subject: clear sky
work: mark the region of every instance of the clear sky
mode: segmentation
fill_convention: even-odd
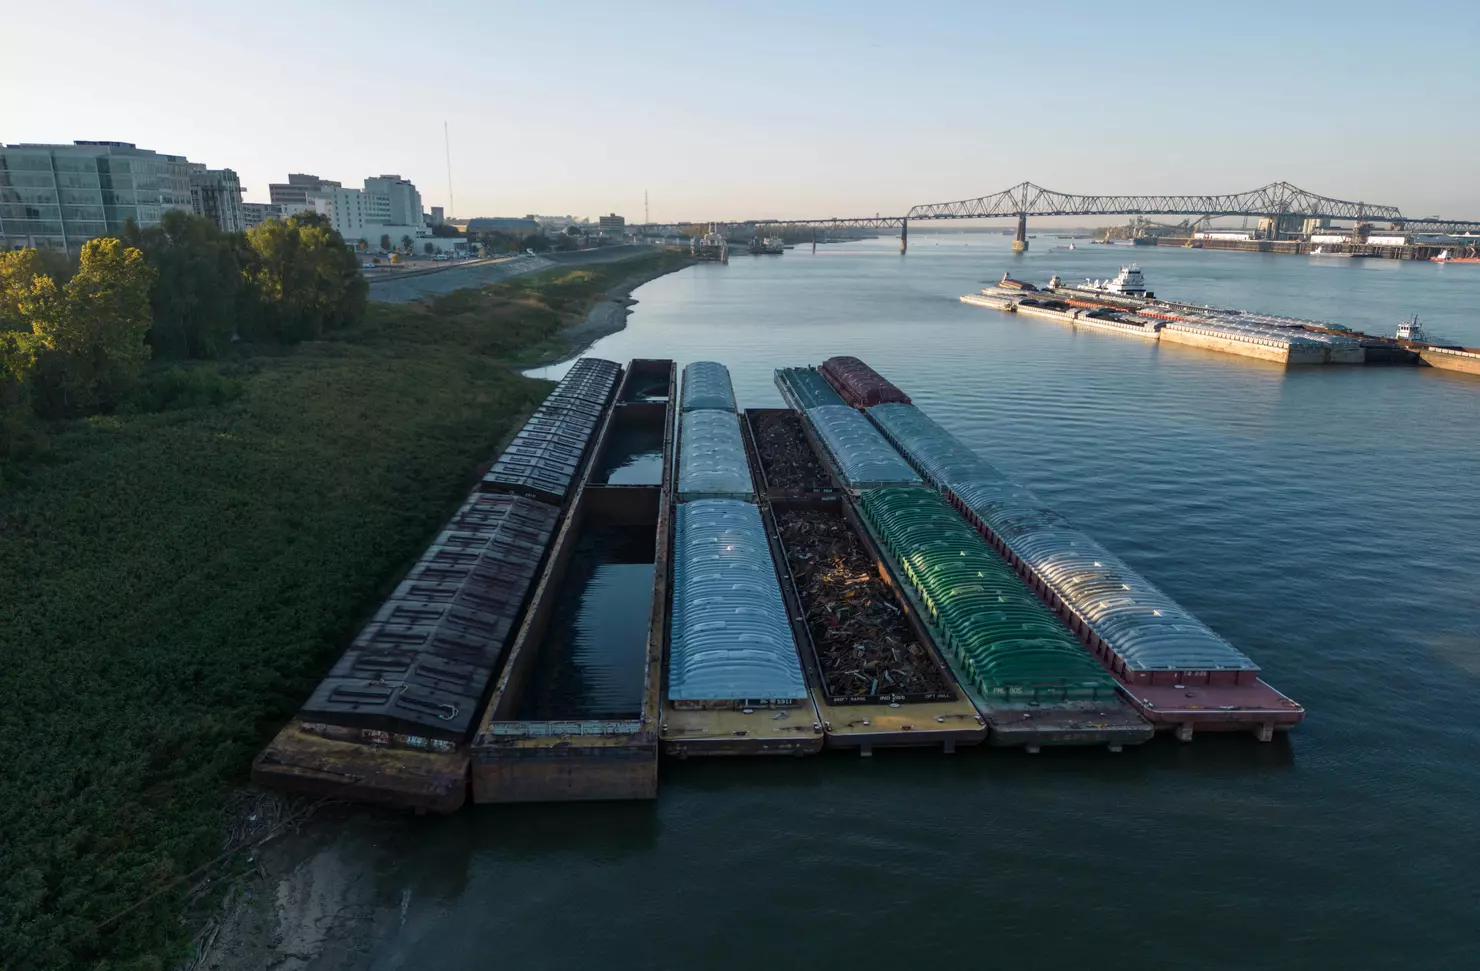
[[[456,215],[595,214],[613,210],[639,220],[647,189],[654,220],[897,214],[911,205],[988,194],[1023,180],[1074,192],[1232,192],[1283,179],[1325,195],[1398,205],[1410,216],[1480,217],[1480,4],[1444,2],[1015,2],[686,2],[279,0],[53,0],[9,4],[0,22],[0,143],[119,139],[240,172],[249,202],[267,200],[266,184],[298,170],[356,185],[367,175],[396,172],[417,182],[427,206],[448,204],[442,122],[450,124]]]

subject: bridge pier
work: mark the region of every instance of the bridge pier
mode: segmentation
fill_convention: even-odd
[[[904,255],[907,251],[908,235],[908,222],[907,218],[902,221],[900,241],[900,253]]]
[[[1028,250],[1028,242],[1026,232],[1026,213],[1019,213],[1017,219],[1017,228],[1015,237],[1012,247],[1013,252],[1018,253],[1024,252]]]
[[[815,255],[817,246],[817,234],[816,227],[812,226],[811,252]]]

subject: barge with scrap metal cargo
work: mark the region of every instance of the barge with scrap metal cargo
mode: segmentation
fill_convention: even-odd
[[[804,665],[822,721],[828,748],[855,748],[864,756],[881,747],[938,747],[947,752],[983,741],[988,731],[984,720],[956,683],[919,618],[899,592],[898,583],[867,539],[842,491],[836,488],[808,441],[798,414],[788,409],[748,409],[745,427],[754,476],[762,488],[761,510],[784,581],[783,588],[798,643],[803,646]]]
[[[1154,730],[1117,692],[1114,681],[1078,647],[1071,634],[932,490],[859,409],[844,402],[843,391],[852,401],[903,405],[909,398],[857,359],[833,359],[820,369],[782,368],[775,373],[783,398],[799,410],[805,435],[834,482],[870,551],[898,582],[896,589],[988,726],[990,744],[1038,750],[1045,745],[1106,745],[1114,749],[1148,740]],[[968,563],[975,569],[959,575],[952,571]],[[948,600],[978,609],[958,611]],[[987,610],[983,596],[997,606]]]
[[[996,284],[960,298],[962,302],[1007,313],[1056,321],[1076,328],[1121,334],[1159,343],[1185,345],[1292,366],[1347,364],[1411,364],[1480,373],[1480,350],[1437,344],[1427,341],[1365,334],[1324,322],[1272,314],[1214,307],[1158,298],[1146,288],[1143,272],[1133,263],[1112,279],[1065,286],[1055,275],[1044,288],[1006,276]]]

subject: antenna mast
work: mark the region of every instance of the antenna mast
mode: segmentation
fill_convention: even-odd
[[[452,173],[450,159],[450,141],[448,133],[448,124],[444,119],[444,146],[446,153],[447,176],[449,199],[449,208],[448,219],[455,218],[455,201],[453,193]]]
[[[644,195],[644,225],[650,224],[650,220],[648,202],[648,192],[645,188]]]

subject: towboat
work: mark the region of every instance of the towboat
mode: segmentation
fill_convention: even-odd
[[[1423,341],[1427,339],[1418,318],[1415,314],[1411,320],[1399,322],[1395,338],[1402,341]]]
[[[1128,266],[1122,266],[1117,276],[1110,280],[1086,280],[1081,289],[1092,290],[1126,296],[1144,297],[1148,294],[1143,275],[1138,265],[1134,263]]]
[[[1449,249],[1444,249],[1438,256],[1430,257],[1430,261],[1442,264],[1449,263],[1469,263],[1473,264],[1480,263],[1480,256],[1452,256]]]

